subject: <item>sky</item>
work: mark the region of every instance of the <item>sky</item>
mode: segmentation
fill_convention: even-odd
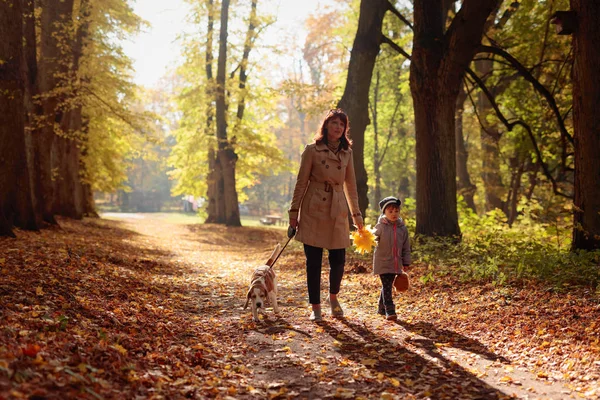
[[[180,48],[176,39],[179,34],[190,28],[185,21],[189,6],[182,0],[136,0],[133,7],[136,14],[151,24],[151,26],[131,40],[123,44],[124,52],[134,60],[135,73],[134,78],[135,83],[148,87],[154,87],[161,77],[178,62]],[[261,6],[269,3],[268,7],[274,7],[268,11],[277,15],[277,22],[265,32],[267,42],[274,42],[282,31],[289,32],[298,32],[293,36],[298,42],[302,42],[305,36],[303,29],[303,21],[308,15],[317,11],[324,6],[333,5],[333,0],[268,0],[258,3],[259,12],[261,12]]]

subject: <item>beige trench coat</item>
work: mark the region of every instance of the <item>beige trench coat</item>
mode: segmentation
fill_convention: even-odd
[[[317,144],[313,143],[305,147],[302,157],[288,217],[298,219],[298,228],[296,236],[296,240],[311,246],[329,249],[340,249],[350,246],[348,212],[349,206],[355,225],[363,222],[359,209],[355,175],[351,149],[339,151],[337,155],[330,151],[326,144]]]

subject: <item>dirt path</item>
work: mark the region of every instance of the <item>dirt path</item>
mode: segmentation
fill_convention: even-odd
[[[252,269],[266,261],[276,243],[287,240],[282,229],[173,224],[147,213],[96,220],[75,221],[61,220],[61,228],[19,233],[17,239],[0,239],[0,400],[9,399],[282,399],[286,398],[419,399],[536,399],[599,398],[600,360],[599,328],[600,304],[584,295],[557,295],[531,288],[498,288],[458,282],[448,275],[426,285],[414,280],[412,290],[397,299],[398,322],[387,322],[376,314],[379,281],[368,272],[368,263],[349,253],[340,299],[347,318],[333,319],[324,303],[325,319],[319,324],[308,321],[303,253],[300,244],[292,241],[275,266],[279,282],[280,317],[268,310],[259,323],[252,322],[250,310],[242,310]],[[328,273],[322,273],[322,288],[328,288]],[[412,276],[422,275],[424,267],[417,265]]]
[[[395,323],[385,321],[374,313],[377,295],[376,279],[369,274],[346,274],[341,295],[347,318],[339,320],[326,315],[324,322],[317,324],[308,321],[302,253],[297,242],[289,246],[276,265],[279,282],[279,296],[282,312],[279,318],[274,317],[270,309],[259,324],[251,322],[249,310],[241,310],[251,271],[267,257],[276,242],[285,243],[284,232],[270,230],[226,229],[216,226],[190,226],[156,224],[150,218],[132,221],[131,228],[143,234],[144,240],[157,248],[172,253],[163,261],[177,264],[184,268],[184,280],[192,282],[190,295],[197,298],[197,313],[208,315],[229,335],[232,331],[238,333],[238,348],[231,348],[230,356],[246,365],[244,383],[248,393],[237,391],[235,397],[278,397],[324,398],[329,397],[356,398],[362,397],[463,399],[472,398],[488,399],[514,397],[528,399],[555,399],[587,397],[562,383],[546,380],[547,376],[537,376],[469,337],[469,332],[457,332],[437,327],[435,320],[421,321],[409,298],[398,306],[400,319]],[[323,289],[328,286],[328,276],[323,273]],[[193,286],[200,286],[201,290],[195,293]],[[327,297],[324,289],[322,299]]]

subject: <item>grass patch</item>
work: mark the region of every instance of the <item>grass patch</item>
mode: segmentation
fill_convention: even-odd
[[[420,279],[425,283],[435,280],[436,275],[456,274],[464,281],[486,281],[497,285],[522,284],[532,280],[544,283],[556,290],[563,290],[570,287],[588,287],[600,295],[600,251],[589,251],[570,252],[570,241],[572,228],[570,215],[554,216],[554,221],[542,215],[539,208],[531,205],[521,207],[520,216],[511,227],[506,224],[504,214],[498,210],[479,216],[475,214],[463,204],[459,211],[462,236],[460,240],[452,238],[413,237],[413,259],[426,265],[426,271]],[[415,230],[415,218],[407,217],[407,225],[413,234]],[[409,215],[413,211],[409,207],[405,212]]]

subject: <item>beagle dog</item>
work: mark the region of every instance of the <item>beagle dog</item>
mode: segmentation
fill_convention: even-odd
[[[254,322],[259,322],[258,313],[258,309],[265,310],[267,301],[271,304],[275,313],[279,314],[279,308],[277,302],[277,281],[275,273],[272,267],[274,260],[280,249],[280,245],[278,243],[265,265],[260,266],[254,270],[251,279],[250,287],[247,293],[247,298],[244,307],[244,311],[250,303]]]

